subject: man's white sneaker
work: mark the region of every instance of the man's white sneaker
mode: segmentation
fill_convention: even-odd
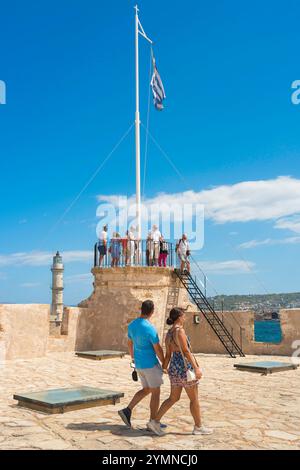
[[[160,423],[154,420],[150,420],[147,424],[147,428],[154,433],[159,436],[164,436],[165,434],[165,433],[161,428]]]
[[[191,434],[196,435],[209,435],[213,433],[213,429],[205,427],[205,426],[198,427],[194,426],[193,433]]]

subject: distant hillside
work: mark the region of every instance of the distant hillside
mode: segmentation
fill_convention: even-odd
[[[213,303],[216,310],[222,310],[222,301],[224,310],[253,310],[258,313],[271,312],[278,312],[279,309],[286,308],[300,308],[300,291],[295,293],[288,293],[264,295],[226,295],[222,296],[220,295],[210,298],[211,303]]]

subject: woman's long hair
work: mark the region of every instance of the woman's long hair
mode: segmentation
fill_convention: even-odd
[[[174,307],[176,308],[172,308],[169,314],[169,316],[166,321],[167,324],[169,325],[173,325],[178,319],[179,318],[184,314],[183,309],[179,307]]]

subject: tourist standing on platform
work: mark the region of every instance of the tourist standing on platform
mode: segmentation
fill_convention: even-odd
[[[135,256],[136,246],[135,227],[133,226],[131,226],[128,232],[127,251],[127,265],[132,266],[134,265]]]
[[[142,400],[151,393],[150,408],[150,420],[147,424],[147,428],[159,435],[158,425],[154,421],[158,411],[160,399],[160,388],[163,383],[163,373],[162,368],[159,362],[164,363],[164,356],[157,332],[150,320],[154,313],[154,305],[151,300],[147,300],[142,303],[140,316],[129,324],[128,329],[128,346],[131,357],[134,362],[134,366],[141,381],[142,389],[136,393],[127,407],[118,412],[123,421],[127,426],[131,427],[131,417],[133,408]]]
[[[180,272],[184,272],[185,268],[189,273],[190,271],[190,260],[189,262],[190,250],[189,243],[186,234],[183,234],[176,247],[177,254],[180,262]]]
[[[127,253],[128,235],[128,230],[127,230],[125,235],[122,239],[121,237],[122,251],[122,261],[125,266],[128,264],[127,259]]]
[[[151,238],[152,242],[151,246],[150,257],[149,256],[151,266],[158,266],[158,262],[160,251],[160,245],[161,233],[158,228],[157,225],[153,225],[151,233]]]
[[[167,263],[168,249],[168,243],[165,241],[163,236],[161,236],[160,243],[160,251],[158,263],[159,263],[159,267],[166,267]]]
[[[173,308],[170,312],[166,323],[171,326],[166,336],[165,342],[166,350],[165,359],[163,363],[163,370],[168,373],[171,385],[171,390],[169,398],[163,402],[153,423],[154,433],[156,429],[158,435],[161,435],[161,431],[160,420],[171,407],[180,399],[183,388],[188,396],[190,403],[190,411],[194,420],[194,428],[192,433],[196,435],[207,435],[213,433],[212,429],[207,428],[202,425],[200,408],[198,394],[198,385],[202,375],[201,370],[195,357],[192,353],[190,343],[184,329],[184,325],[186,317],[184,311],[180,308]]]
[[[107,245],[108,237],[107,230],[108,232],[108,227],[106,224],[104,227],[103,225],[103,230],[100,232],[98,244],[99,258],[99,265],[101,268],[103,261],[105,255],[106,257],[107,251]]]
[[[152,244],[151,231],[149,231],[148,234],[146,242],[146,262],[147,266],[151,266],[150,261],[150,255],[152,247]]]
[[[121,252],[121,240],[120,236],[118,232],[114,232],[110,244],[110,248],[109,248],[111,256],[111,267],[116,267],[119,265]]]

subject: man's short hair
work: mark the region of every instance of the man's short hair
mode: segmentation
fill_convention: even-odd
[[[144,300],[141,307],[141,311],[142,315],[149,316],[151,315],[154,309],[154,304],[152,300]]]

